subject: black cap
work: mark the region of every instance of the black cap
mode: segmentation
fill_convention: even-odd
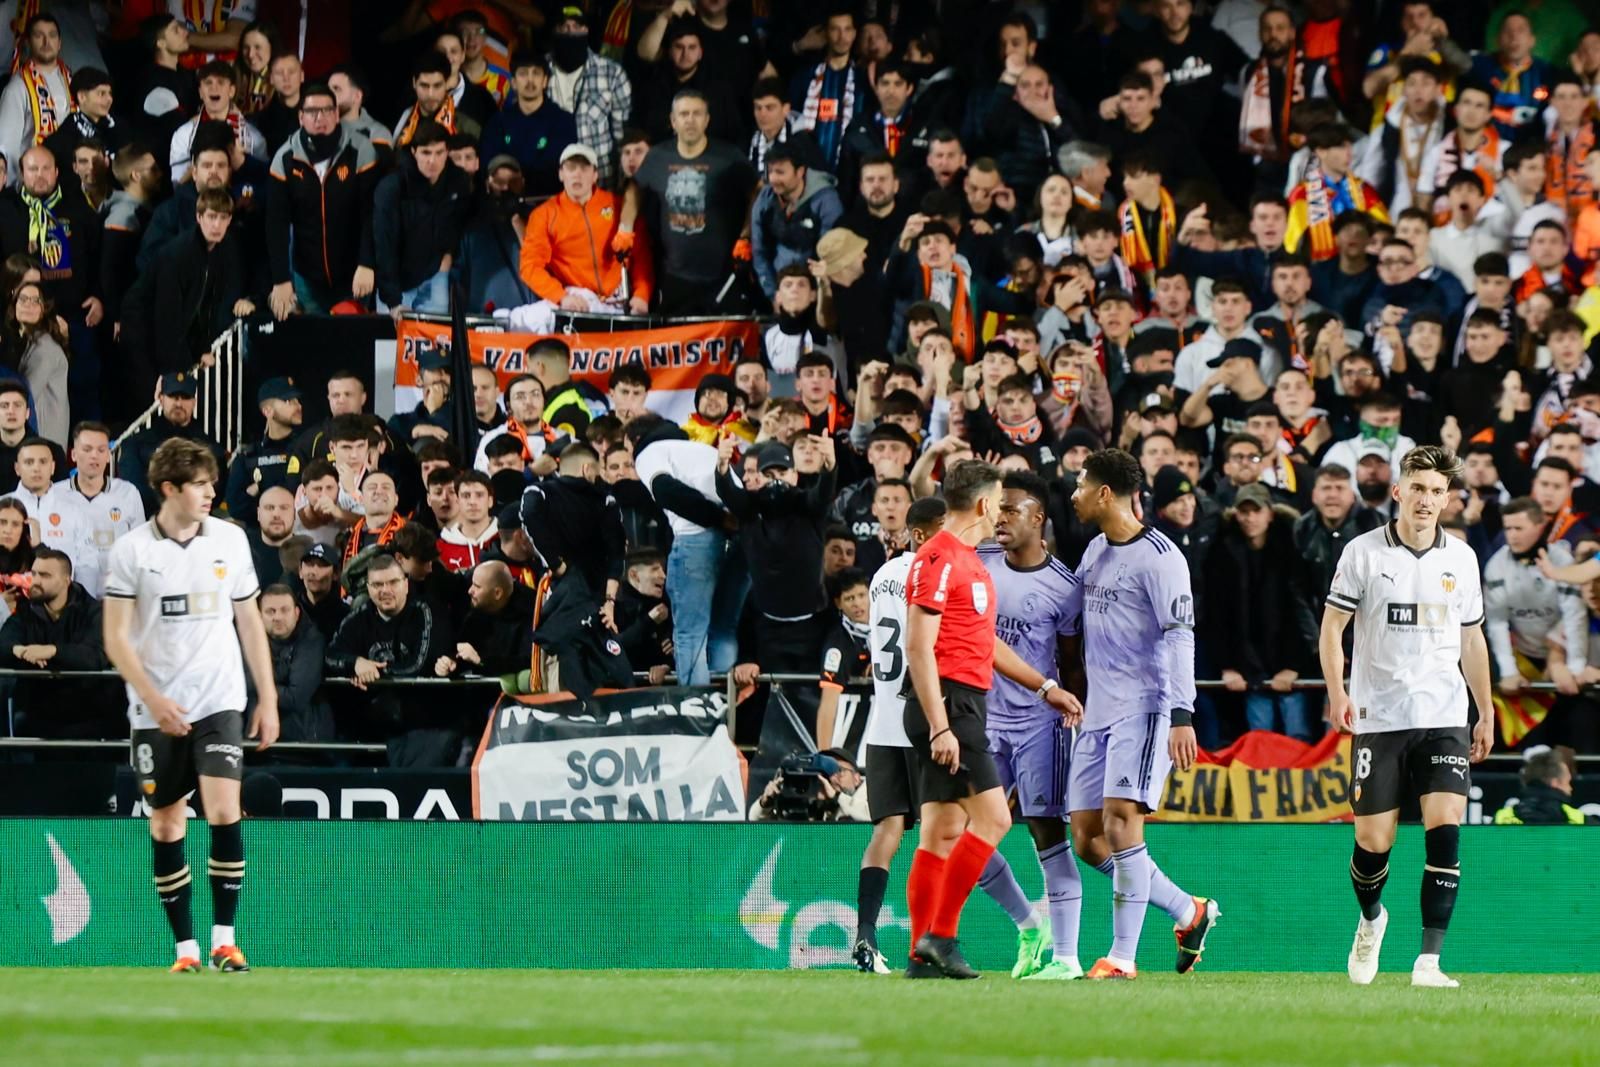
[[[164,373],[160,379],[160,391],[162,395],[173,396],[193,396],[197,393],[198,383],[195,375],[187,372]]]
[[[1247,338],[1239,337],[1226,342],[1221,352],[1206,363],[1207,367],[1215,368],[1222,366],[1227,360],[1235,358],[1244,358],[1259,365],[1262,350],[1260,344]]]
[[[1060,440],[1060,451],[1064,452],[1076,447],[1084,447],[1092,451],[1096,451],[1102,448],[1102,444],[1098,436],[1092,431],[1082,427],[1077,427],[1067,431]]]
[[[273,400],[288,400],[297,399],[302,396],[302,392],[295,384],[292,378],[279,376],[264,381],[258,389],[257,398],[258,404]]]
[[[1158,511],[1184,495],[1194,493],[1194,487],[1186,474],[1176,466],[1168,465],[1159,469],[1154,477],[1152,487],[1152,504]]]
[[[519,501],[507,504],[500,511],[497,516],[497,526],[501,533],[518,529],[521,525],[520,506],[520,498]]]
[[[1109,302],[1121,302],[1132,306],[1136,304],[1133,296],[1126,289],[1119,287],[1108,287],[1100,292],[1094,301],[1097,305]]]
[[[1131,359],[1161,351],[1170,351],[1175,354],[1182,348],[1177,330],[1159,327],[1154,327],[1135,333],[1126,346],[1126,356]]]
[[[706,391],[723,391],[728,398],[731,407],[743,394],[737,387],[733,379],[726,375],[718,373],[712,373],[702,376],[695,390],[694,398],[697,407],[701,398]]]
[[[312,561],[331,567],[336,565],[334,550],[325,544],[317,543],[307,548],[301,558],[301,563]]]
[[[902,427],[894,423],[880,421],[871,432],[868,437],[868,444],[880,441],[889,441],[905,445],[915,453],[916,449],[916,443],[910,434]]]
[[[1277,418],[1282,424],[1282,418],[1276,406],[1270,399],[1263,398],[1248,405],[1245,411],[1246,419],[1262,416],[1271,416]]]
[[[759,451],[759,469],[763,471],[774,469],[790,470],[794,468],[794,462],[791,448],[779,441],[774,440],[766,443]]]
[[[418,358],[419,369],[423,371],[450,371],[451,363],[448,353],[440,351],[436,348],[430,348],[423,351]]]

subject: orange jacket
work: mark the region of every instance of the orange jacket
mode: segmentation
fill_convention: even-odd
[[[611,192],[596,189],[586,204],[579,206],[563,192],[545,201],[529,216],[520,256],[520,277],[541,299],[559,303],[568,287],[588,289],[604,300],[620,286],[622,265],[612,250],[612,241],[619,228],[621,199]],[[631,263],[631,296],[648,301],[653,291],[653,267],[646,235],[642,229],[635,231]]]

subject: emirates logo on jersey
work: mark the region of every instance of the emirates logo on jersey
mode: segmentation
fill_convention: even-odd
[[[226,562],[221,559],[215,559],[212,564],[214,576],[220,581],[226,578],[228,571]]]
[[[1457,581],[1456,576],[1450,572],[1445,572],[1440,577],[1440,583],[1443,590],[1446,594],[1452,593],[1456,587]]]

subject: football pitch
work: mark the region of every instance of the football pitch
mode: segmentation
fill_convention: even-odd
[[[845,972],[619,971],[258,970],[247,975],[169,976],[156,969],[0,969],[0,1064],[293,1067],[569,1062],[695,1067],[708,1064],[1016,1065],[1261,1064],[1282,1065],[1593,1064],[1600,1056],[1600,987],[1594,976],[1460,974],[1460,990],[1411,989],[1407,972],[1384,972],[1371,987],[1356,988],[1340,974],[1196,973],[1188,978],[1150,970],[1133,983],[1018,983],[992,972],[976,982],[910,981]]]

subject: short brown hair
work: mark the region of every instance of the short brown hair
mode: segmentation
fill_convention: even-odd
[[[1424,445],[1413,448],[1406,453],[1401,462],[1401,476],[1427,471],[1435,471],[1446,476],[1452,484],[1460,479],[1464,468],[1464,462],[1451,450],[1439,445]]]
[[[169,483],[180,488],[188,483],[206,480],[215,482],[219,475],[217,462],[213,453],[204,443],[184,438],[172,438],[160,445],[152,456],[147,470],[148,484],[160,493],[164,485]]]
[[[209,211],[230,216],[234,213],[235,204],[232,195],[224,189],[208,189],[200,192],[197,197],[196,204],[196,217]]]

